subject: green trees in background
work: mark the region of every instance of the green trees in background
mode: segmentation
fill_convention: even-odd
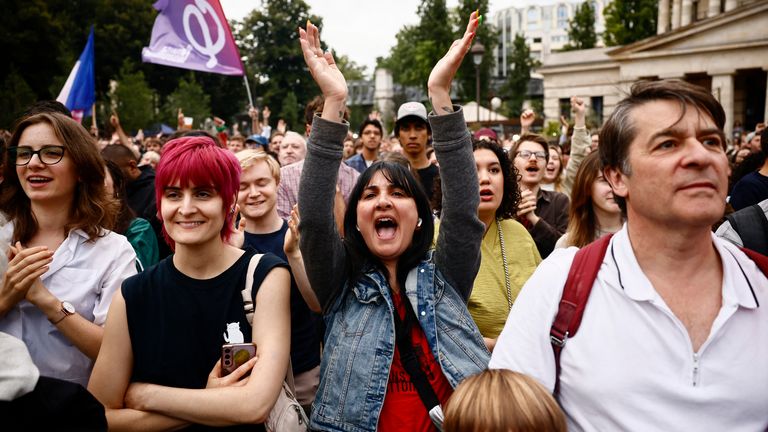
[[[315,83],[308,78],[309,74],[306,68],[298,39],[297,25],[303,25],[308,19],[322,30],[322,18],[312,15],[306,2],[302,0],[265,0],[262,8],[255,9],[242,21],[235,26],[235,38],[238,42],[241,55],[247,58],[246,69],[255,96],[274,113],[290,113],[292,108],[284,111],[284,106],[288,101],[287,96],[292,93],[302,107],[320,92]],[[303,131],[303,124],[289,123],[289,128]],[[270,120],[277,122],[277,118]]]
[[[185,116],[193,118],[193,128],[200,128],[204,119],[211,116],[210,97],[196,80],[194,74],[189,73],[187,77],[183,78],[179,81],[178,86],[167,98],[161,117],[167,124],[175,126],[177,121],[178,109],[181,108]]]
[[[480,79],[480,104],[487,107],[489,103],[489,82],[495,59],[494,51],[498,43],[498,33],[490,23],[488,14],[489,10],[489,0],[460,0],[455,21],[456,31],[453,38],[458,39],[463,35],[466,29],[467,21],[471,13],[477,9],[482,16],[483,21],[476,31],[474,43],[481,43],[485,50],[479,69]],[[464,101],[476,100],[476,87],[475,68],[471,54],[468,54],[462,64],[457,74],[456,81],[459,85],[459,95]]]
[[[608,46],[624,45],[655,35],[657,27],[657,12],[658,4],[656,0],[613,0],[604,10],[605,25],[604,42]]]
[[[588,49],[594,48],[597,42],[597,35],[595,29],[595,9],[590,1],[585,1],[577,7],[573,19],[570,19],[568,33],[569,41],[562,50],[566,51]]]
[[[248,103],[242,77],[197,72],[141,62],[141,49],[149,43],[152,27],[157,13],[147,0],[5,0],[0,18],[0,50],[9,54],[0,65],[0,128],[9,128],[24,108],[36,100],[55,99],[85,44],[91,24],[95,26],[97,119],[101,129],[107,131],[108,115],[112,108],[117,109],[123,126],[130,131],[162,121],[175,128],[178,107],[198,125],[207,117],[218,116],[231,123],[236,115],[246,113]],[[308,19],[322,28],[322,19],[310,13],[309,6],[302,0],[266,0],[241,22],[232,22],[233,33],[240,48],[257,106],[269,105],[273,113],[282,113],[294,120],[290,127],[303,129],[303,105],[319,92],[307,73],[299,46],[296,26]],[[341,65],[351,78],[364,76],[366,70],[347,57],[337,53]],[[272,121],[276,123],[279,116],[273,116]]]
[[[120,70],[114,91],[110,94],[112,103],[120,117],[122,127],[129,133],[148,126],[153,122],[155,117],[154,92],[149,86],[142,71],[135,69],[135,65],[126,59]]]
[[[377,59],[377,66],[389,69],[392,73],[395,82],[408,86],[415,86],[426,87],[426,83],[433,66],[445,53],[446,49],[455,38],[450,23],[449,15],[445,0],[422,0],[418,8],[419,24],[403,26],[396,36],[396,45],[392,47],[387,57]]]
[[[518,33],[513,41],[513,48],[508,60],[509,68],[506,81],[501,90],[504,103],[502,110],[506,115],[516,117],[520,115],[527,91],[530,78],[531,70],[538,66],[539,62],[531,57],[530,49],[525,38]]]

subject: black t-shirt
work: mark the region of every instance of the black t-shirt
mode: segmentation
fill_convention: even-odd
[[[318,333],[318,326],[322,320],[317,314],[313,314],[303,299],[294,279],[291,274],[291,357],[294,375],[313,369],[320,364],[320,337]],[[283,221],[282,227],[276,232],[265,234],[259,234],[245,233],[244,247],[250,247],[260,253],[272,253],[287,261],[283,248],[284,244],[284,239],[288,229],[287,221]]]
[[[131,381],[152,383],[171,387],[199,389],[205,388],[208,375],[221,354],[221,346],[226,343],[223,335],[228,334],[228,324],[237,323],[246,343],[251,341],[251,330],[244,313],[241,292],[243,288],[250,259],[256,252],[249,248],[232,266],[216,277],[204,280],[189,278],[173,266],[173,256],[168,257],[155,266],[125,280],[122,286],[122,293],[125,299],[128,325],[134,360]],[[254,273],[254,295],[268,273],[276,266],[287,267],[286,263],[272,254],[266,254],[261,259]],[[233,430],[254,430],[252,425],[243,425]],[[197,425],[194,430],[217,429]]]

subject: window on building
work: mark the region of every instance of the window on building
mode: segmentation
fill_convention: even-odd
[[[563,117],[570,119],[571,114],[571,110],[570,99],[568,98],[561,98],[558,100],[560,115]]]
[[[527,28],[530,30],[538,29],[540,26],[540,10],[535,7],[530,7],[527,12]]]
[[[557,27],[561,29],[567,27],[569,19],[567,6],[563,5],[559,5],[557,9]]]
[[[598,128],[602,126],[603,120],[603,96],[598,96],[596,97],[590,97],[592,115],[594,115],[595,126]]]
[[[542,38],[540,37],[534,37],[533,39],[533,43],[540,43],[542,42]]]

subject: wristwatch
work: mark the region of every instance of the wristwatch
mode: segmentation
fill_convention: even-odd
[[[66,301],[62,301],[60,311],[62,315],[59,319],[52,323],[55,325],[59,324],[63,320],[68,317],[76,313],[74,306],[70,303]]]

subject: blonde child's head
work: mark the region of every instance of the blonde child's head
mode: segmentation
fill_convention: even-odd
[[[522,374],[503,369],[493,370],[488,369],[465,380],[458,386],[446,406],[444,428],[446,432],[567,432],[565,418],[557,403],[550,393],[534,379]]]

